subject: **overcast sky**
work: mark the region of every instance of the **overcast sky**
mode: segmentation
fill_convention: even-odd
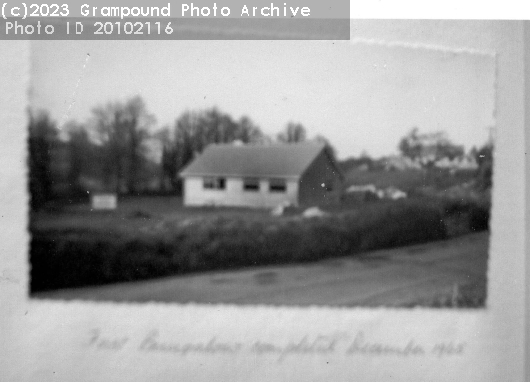
[[[389,47],[365,43],[301,41],[34,41],[33,45],[31,103],[34,108],[48,110],[57,122],[73,119],[82,122],[88,121],[93,107],[110,101],[123,100],[138,94],[144,98],[149,110],[157,117],[157,127],[171,125],[183,111],[204,109],[215,106],[237,118],[247,114],[264,132],[274,136],[290,121],[301,122],[307,129],[310,137],[320,133],[328,138],[341,158],[360,154],[363,150],[375,157],[396,153],[399,139],[415,126],[424,132],[444,130],[455,143],[463,144],[468,148],[484,144],[494,123],[494,59],[489,56],[400,47]]]

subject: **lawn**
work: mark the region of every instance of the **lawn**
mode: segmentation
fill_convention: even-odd
[[[117,209],[112,211],[96,211],[92,209],[89,203],[61,204],[52,204],[47,209],[37,212],[32,212],[30,220],[30,228],[32,232],[55,230],[80,230],[101,231],[111,233],[128,233],[141,232],[165,222],[190,222],[196,219],[215,219],[220,217],[231,218],[237,217],[252,218],[265,218],[270,216],[269,210],[231,207],[183,207],[182,197],[170,196],[124,196],[119,198]]]

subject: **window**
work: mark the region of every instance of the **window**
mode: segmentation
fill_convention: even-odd
[[[258,178],[245,178],[243,182],[243,189],[246,191],[259,191],[260,187],[260,183]]]
[[[206,189],[213,189],[224,190],[225,188],[225,178],[219,178],[209,177],[203,179],[203,188]]]
[[[269,184],[269,191],[272,192],[286,192],[287,187],[286,186],[286,181],[282,179],[270,179]]]

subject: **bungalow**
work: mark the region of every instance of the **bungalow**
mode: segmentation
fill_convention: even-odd
[[[343,176],[330,151],[324,144],[311,143],[301,144],[254,145],[232,144],[216,144],[208,146],[202,153],[179,173],[184,182],[184,205],[189,206],[219,205],[228,206],[273,207],[281,204],[302,205],[314,205],[335,203],[340,200]]]

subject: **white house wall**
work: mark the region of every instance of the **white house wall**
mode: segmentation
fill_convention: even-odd
[[[247,191],[243,189],[243,178],[226,178],[226,186],[224,190],[212,189],[203,189],[203,177],[186,177],[184,181],[184,205],[189,206],[202,206],[207,205],[230,206],[267,207],[274,207],[284,202],[288,202],[294,205],[298,205],[298,179],[290,179],[286,180],[286,184],[287,188],[285,192],[270,192],[268,179],[260,179],[260,191]]]

